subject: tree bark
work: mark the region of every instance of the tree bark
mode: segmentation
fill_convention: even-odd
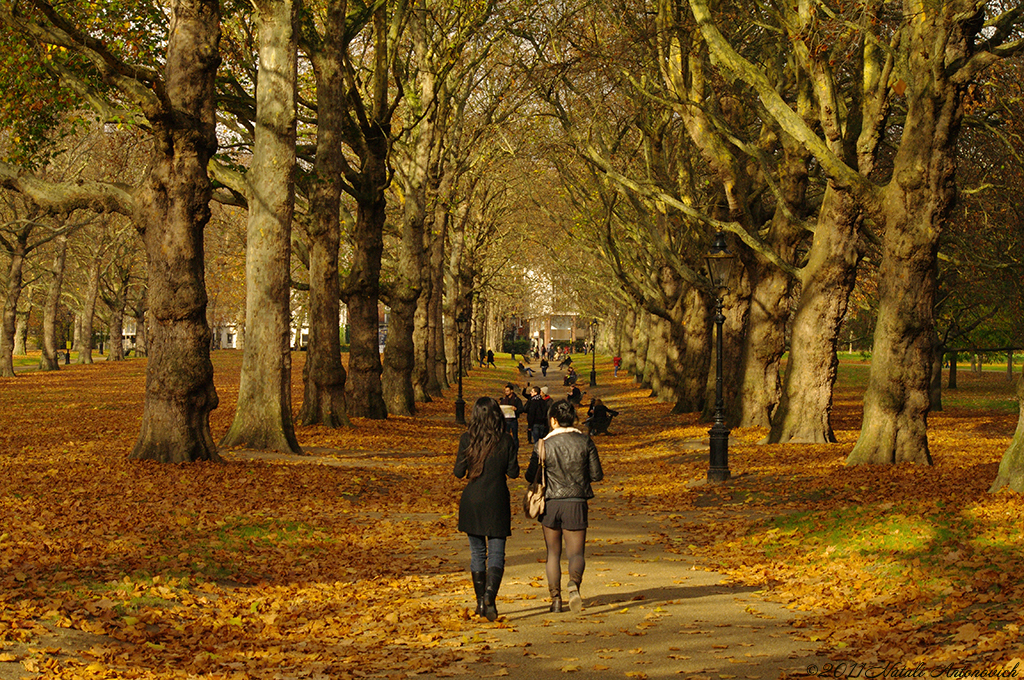
[[[433,222],[434,232],[430,250],[430,268],[431,286],[427,312],[428,320],[429,345],[427,354],[428,368],[427,394],[433,397],[441,397],[444,389],[450,387],[447,377],[447,350],[445,339],[444,299],[443,301],[444,281],[445,244],[447,230],[447,206],[442,210],[436,210]]]
[[[351,331],[347,396],[350,415],[374,419],[384,419],[388,416],[381,381],[382,366],[379,345],[379,280],[383,242],[383,228],[385,220],[385,201],[382,191],[373,198],[365,197],[359,202],[354,237],[356,247],[353,264],[344,288],[349,312]],[[377,174],[386,174],[382,156],[374,158],[379,164]]]
[[[55,239],[54,244],[57,251],[52,266],[52,279],[48,290],[43,313],[43,342],[40,370],[48,371],[59,370],[60,362],[57,353],[56,318],[63,282],[67,251],[67,235],[61,235]]]
[[[7,288],[4,302],[2,324],[2,334],[0,334],[0,377],[14,377],[13,360],[13,355],[16,351],[17,306],[22,292],[22,288],[24,264],[27,247],[28,232],[18,235],[10,252],[10,263]],[[24,354],[24,345],[22,345],[20,354]]]
[[[697,288],[690,288],[685,297],[685,312],[681,322],[674,327],[673,341],[678,349],[679,359],[682,374],[677,390],[677,399],[673,413],[700,413],[705,409],[706,389],[712,357],[708,350],[713,324],[705,294]]]
[[[864,416],[860,437],[847,460],[848,464],[913,462],[931,464],[927,435],[931,355],[934,342],[933,318],[936,289],[938,240],[955,196],[956,143],[963,114],[962,102],[963,80],[954,81],[955,68],[966,61],[973,48],[975,34],[983,24],[970,18],[974,5],[955,1],[920,10],[920,15],[906,26],[903,38],[908,62],[907,111],[902,138],[894,160],[893,177],[882,194],[879,216],[884,223],[879,281],[879,307],[868,386],[864,397]]]
[[[203,230],[208,221],[211,188],[206,168],[216,148],[214,80],[219,62],[220,15],[217,0],[177,0],[171,8],[166,65],[165,100],[148,115],[154,128],[154,148],[150,168],[138,198],[136,221],[147,250],[149,278],[149,305],[154,321],[151,351],[147,366],[146,391],[141,430],[131,458],[173,462],[219,459],[209,426],[209,414],[218,404],[209,352],[210,330],[207,323],[203,257]]]
[[[83,301],[81,336],[81,346],[77,360],[77,364],[93,364],[93,359],[92,355],[93,347],[94,324],[96,303],[99,296],[99,289],[101,265],[101,259],[98,255],[92,260],[88,273],[88,280]]]
[[[290,297],[291,235],[294,200],[297,65],[296,6],[292,0],[257,0],[256,4],[259,39],[259,67],[256,94],[256,126],[252,164],[246,175],[248,187],[248,216],[246,254],[246,328],[249,341],[245,344],[235,419],[219,445],[226,447],[242,446],[291,453],[302,453],[293,427],[291,402]]]
[[[646,381],[648,357],[648,348],[650,339],[651,315],[645,310],[637,310],[635,328],[635,356],[636,362],[634,378],[636,383],[645,388],[650,388],[650,383]]]
[[[1018,426],[1011,442],[1001,461],[995,480],[990,488],[990,492],[994,493],[1004,487],[1008,487],[1018,493],[1024,493],[1024,375],[1017,382],[1017,397],[1019,404],[1019,413]]]
[[[860,257],[857,247],[857,229],[861,213],[859,205],[853,197],[830,186],[826,192],[806,265],[802,268],[799,300],[792,324],[789,359],[781,398],[768,439],[768,443],[824,443],[836,441],[830,418],[838,363],[836,354],[840,328],[856,278],[856,270]]]
[[[317,151],[309,193],[311,216],[306,228],[309,243],[310,296],[309,303],[309,339],[304,370],[304,397],[299,419],[304,425],[321,424],[329,427],[350,426],[346,393],[347,374],[341,360],[340,333],[340,287],[338,263],[341,229],[340,219],[344,121],[340,106],[324,105],[317,108]],[[316,81],[318,102],[339,102],[344,100],[343,60],[342,55],[345,20],[343,4],[331,3],[324,26],[325,40],[314,48],[309,45]],[[349,307],[350,327],[355,330]]]
[[[110,346],[107,358],[107,361],[124,361],[125,357],[123,329],[126,303],[125,296],[127,291],[123,290],[117,293],[109,302],[110,314]]]

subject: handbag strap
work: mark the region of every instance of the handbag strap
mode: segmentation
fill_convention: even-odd
[[[538,454],[541,470],[541,474],[539,483],[543,485],[546,484],[545,474],[546,468],[546,450],[543,437],[538,441]]]

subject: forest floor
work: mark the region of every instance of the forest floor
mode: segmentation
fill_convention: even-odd
[[[598,357],[598,387],[582,387],[620,411],[608,435],[596,438],[607,475],[592,502],[582,616],[548,613],[543,541],[536,523],[515,515],[496,623],[474,618],[466,538],[455,529],[461,483],[450,474],[460,427],[451,422],[453,392],[424,406],[419,417],[357,422],[352,429],[298,428],[307,457],[225,450],[226,462],[168,466],[127,460],[140,424],[145,361],[103,362],[0,381],[0,678],[308,678],[577,677],[582,678],[973,677],[1024,672],[1024,553],[1024,505],[1017,494],[986,492],[1018,419],[1006,375],[959,373],[960,389],[946,393],[946,409],[930,416],[933,467],[847,468],[843,461],[856,439],[866,364],[843,364],[834,413],[837,444],[758,446],[764,430],[734,430],[730,447],[731,481],[707,486],[707,425],[651,400],[626,374],[613,378],[607,357]],[[214,353],[220,407],[210,416],[215,438],[225,433],[233,416],[241,352]],[[474,368],[464,385],[468,406],[484,393],[497,397],[508,379],[524,387],[507,357],[494,369]],[[564,393],[560,372],[551,370],[545,383],[556,398]],[[516,479],[509,485],[517,502],[526,484]],[[577,357],[584,383],[590,358]],[[294,376],[301,376],[303,354],[295,354]],[[294,404],[301,403],[301,379],[295,379]]]

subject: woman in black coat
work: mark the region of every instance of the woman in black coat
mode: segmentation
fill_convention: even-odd
[[[477,600],[476,613],[493,622],[497,617],[495,599],[503,576],[506,539],[511,535],[511,519],[510,498],[506,478],[517,478],[520,472],[517,457],[517,448],[510,434],[506,431],[505,420],[497,401],[489,397],[481,397],[475,404],[467,431],[461,436],[454,471],[457,478],[468,477],[468,482],[460,499],[458,529],[469,536],[471,559],[471,573]]]

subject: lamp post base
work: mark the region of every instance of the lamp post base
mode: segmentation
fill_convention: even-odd
[[[591,387],[593,387],[597,385],[596,378],[596,372],[597,371],[593,370],[590,372],[589,385]]]
[[[465,401],[460,398],[455,401],[455,423],[465,425]]]
[[[729,429],[722,423],[716,422],[709,431],[710,438],[709,455],[709,469],[707,475],[708,482],[722,482],[728,480],[731,476],[728,464],[728,445]]]

